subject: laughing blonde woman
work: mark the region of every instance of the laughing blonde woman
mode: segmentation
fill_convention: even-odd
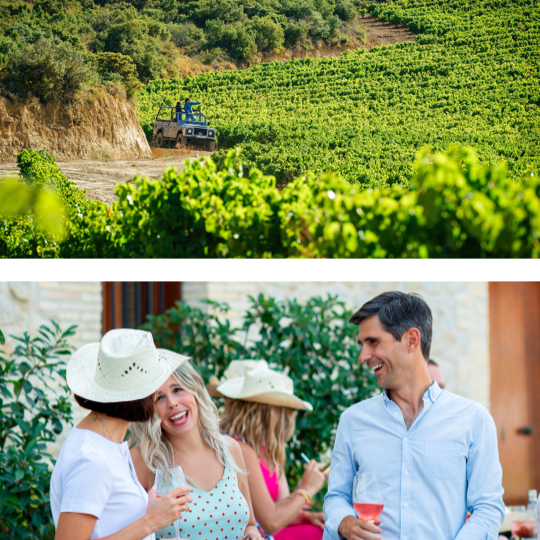
[[[217,410],[208,393],[200,376],[189,363],[183,363],[162,385],[155,396],[153,417],[150,421],[132,423],[133,440],[137,445],[132,450],[132,456],[138,478],[147,491],[153,486],[156,469],[180,465],[192,489],[191,513],[185,513],[178,522],[180,536],[185,539],[200,538],[207,540],[243,539],[261,540],[255,524],[242,452],[237,442],[220,434]],[[156,539],[175,537],[175,528],[171,525],[156,532]]]
[[[253,365],[249,363],[245,376],[233,377],[216,387],[216,394],[227,398],[221,422],[221,431],[239,440],[248,471],[249,487],[252,495],[255,517],[267,536],[274,535],[276,540],[320,540],[323,534],[324,516],[322,512],[304,511],[311,506],[311,499],[324,485],[327,476],[321,472],[321,465],[313,460],[308,464],[296,489],[291,493],[284,473],[286,456],[285,444],[294,434],[297,410],[312,410],[311,405],[294,396],[292,379],[281,373],[268,369],[248,370]]]
[[[187,487],[173,490],[159,500],[152,491],[148,495],[137,479],[127,444],[124,439],[130,421],[143,420],[152,417],[155,392],[178,366],[188,359],[173,352],[155,348],[151,333],[129,329],[115,329],[104,335],[100,343],[87,344],[75,352],[67,365],[67,382],[79,404],[91,412],[68,434],[52,472],[50,487],[50,503],[56,530],[55,540],[86,540],[99,538],[109,540],[154,540],[153,532],[187,513],[191,497],[185,494]]]

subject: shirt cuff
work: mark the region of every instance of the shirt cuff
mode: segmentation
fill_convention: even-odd
[[[498,540],[498,534],[496,535],[491,534],[482,527],[469,520],[461,529],[455,538],[455,540]]]
[[[356,518],[356,512],[351,508],[346,506],[343,506],[332,509],[327,517],[325,525],[325,532],[328,532],[330,534],[330,538],[334,540],[340,540],[345,537],[343,537],[339,534],[338,530],[341,523],[345,517],[350,516]],[[325,540],[326,540],[327,536],[325,534]]]

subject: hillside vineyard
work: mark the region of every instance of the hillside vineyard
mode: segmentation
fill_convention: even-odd
[[[507,162],[511,178],[521,176],[528,170],[538,170],[540,163],[540,8],[531,0],[400,0],[387,4],[370,4],[370,14],[392,24],[404,24],[419,34],[416,41],[345,53],[339,58],[307,59],[278,63],[265,63],[246,70],[206,73],[193,78],[151,81],[138,96],[138,114],[146,133],[150,131],[158,103],[172,104],[188,96],[204,103],[203,109],[218,132],[218,144],[223,147],[242,146],[245,165],[257,167],[281,181],[290,180],[309,170],[316,172],[332,170],[349,180],[367,186],[408,185],[416,151],[427,144],[438,151],[458,142],[474,147],[483,163]],[[223,151],[215,157],[218,163],[224,159]]]

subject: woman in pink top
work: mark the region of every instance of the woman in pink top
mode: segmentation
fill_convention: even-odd
[[[307,511],[311,503],[311,499],[323,486],[327,476],[321,472],[321,465],[313,460],[307,466],[299,483],[291,494],[284,472],[285,464],[285,444],[293,435],[297,410],[312,410],[311,405],[294,396],[292,380],[284,374],[267,369],[248,373],[243,377],[227,380],[215,389],[227,399],[221,422],[221,431],[239,440],[248,473],[248,480],[255,516],[260,526],[267,535],[273,535],[276,540],[322,540],[325,517],[322,512]]]

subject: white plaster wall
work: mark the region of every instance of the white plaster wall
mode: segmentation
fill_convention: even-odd
[[[183,299],[194,304],[205,298],[226,302],[230,305],[229,318],[234,325],[241,326],[242,315],[249,304],[247,295],[256,296],[260,293],[280,299],[295,297],[299,300],[305,300],[312,296],[338,295],[351,309],[356,309],[371,298],[384,291],[397,290],[420,293],[432,309],[434,322],[433,328],[432,355],[440,365],[446,380],[446,389],[477,401],[490,408],[489,317],[488,283],[472,282],[356,282],[352,283],[336,282],[315,283],[311,282],[187,282],[182,285]]]

